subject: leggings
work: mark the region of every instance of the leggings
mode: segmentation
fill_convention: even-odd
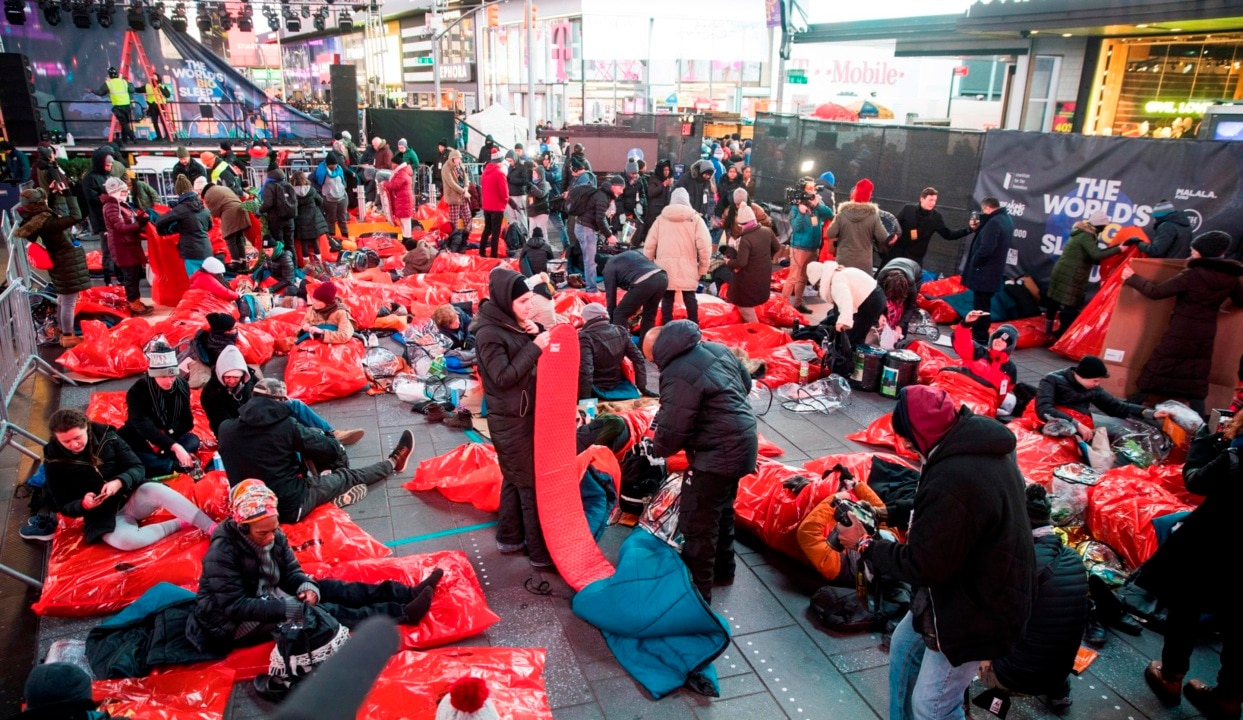
[[[74,318],[76,303],[79,293],[57,294],[57,311],[58,325],[59,329],[63,335],[70,335],[74,334]]]
[[[210,531],[213,521],[184,496],[163,484],[148,482],[139,486],[118,513],[114,531],[103,536],[103,540],[110,546],[123,551],[137,550],[148,546],[179,530],[183,521],[205,532]],[[178,519],[142,526],[138,523],[161,509],[166,509]]]
[[[681,292],[687,315],[687,319],[698,324],[698,307],[696,290],[667,290],[661,303],[661,309],[662,325],[666,325],[673,321],[673,316],[676,294]]]

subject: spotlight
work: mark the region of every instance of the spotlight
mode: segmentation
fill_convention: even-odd
[[[62,18],[60,4],[54,0],[40,0],[39,5],[43,13],[44,19],[48,26],[58,26]]]
[[[178,2],[174,9],[173,15],[171,20],[174,31],[184,33],[188,31],[188,20],[186,8],[184,3]]]
[[[217,17],[221,31],[226,32],[230,31],[234,24],[234,19],[227,9],[225,9]]]
[[[270,7],[265,9],[264,14],[268,24],[269,28],[272,32],[278,32],[280,29],[280,18]]]
[[[253,32],[254,27],[253,18],[253,9],[248,5],[243,5],[239,13],[237,20],[237,27],[239,31],[246,32]]]
[[[112,0],[108,0],[98,5],[96,9],[96,18],[101,28],[110,28],[112,25],[115,6]]]
[[[328,13],[326,7],[321,6],[315,13],[313,17],[313,25],[316,31],[320,31],[321,32],[325,30]]]
[[[74,2],[71,7],[71,16],[74,26],[79,29],[90,29],[92,26],[89,4],[82,2]]]
[[[353,19],[351,13],[347,10],[342,9],[338,15],[338,27],[340,32],[345,33],[349,33],[353,31]]]
[[[156,2],[154,6],[148,9],[148,22],[152,29],[157,30],[162,29],[165,18],[165,6],[163,2]]]
[[[301,31],[301,21],[297,14],[288,7],[286,6],[284,15],[285,21],[285,28],[287,32],[293,33],[297,33]]]
[[[4,0],[5,14],[7,21],[12,25],[24,25],[26,21],[24,0]]]
[[[135,0],[128,6],[127,17],[127,21],[130,28],[137,31],[145,31],[147,24],[147,18],[140,0]]]
[[[306,5],[303,5],[300,10],[302,19],[306,19],[311,17],[310,7]]]

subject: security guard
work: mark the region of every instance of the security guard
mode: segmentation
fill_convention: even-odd
[[[167,110],[166,104],[172,93],[170,86],[164,83],[162,77],[157,74],[146,84],[147,113],[152,122],[156,140],[172,140],[173,136],[166,115]]]
[[[118,70],[114,67],[108,67],[108,80],[93,94],[109,97],[112,105],[112,113],[117,120],[121,130],[121,143],[132,142],[136,140],[132,125],[132,96],[137,92],[132,84],[127,80],[120,78]]]

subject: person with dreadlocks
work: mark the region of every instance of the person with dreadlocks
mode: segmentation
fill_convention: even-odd
[[[146,469],[146,475],[153,478],[192,470],[196,464],[194,455],[200,447],[200,439],[192,432],[193,418],[190,403],[190,388],[187,381],[179,377],[177,354],[161,336],[157,336],[144,349],[149,365],[147,375],[138,381],[126,392],[128,418],[119,431],[120,438],[125,440]]]

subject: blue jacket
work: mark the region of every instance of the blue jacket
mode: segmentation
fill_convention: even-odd
[[[801,213],[796,207],[791,207],[790,213],[792,234],[790,244],[792,248],[796,249],[817,251],[821,248],[823,227],[833,218],[833,208],[822,202],[814,207],[808,214]],[[812,224],[812,212],[820,222]]]
[[[683,687],[691,673],[699,672],[716,686],[718,681],[712,661],[729,647],[730,631],[727,621],[708,606],[692,585],[687,568],[673,548],[644,529],[636,528],[622,544],[615,573],[612,577],[595,581],[578,592],[572,600],[572,610],[578,617],[600,629],[619,663],[656,699]]]
[[[965,287],[974,291],[985,292],[997,292],[1002,284],[1008,253],[1013,241],[1014,226],[1006,208],[1002,207],[982,217],[969,251],[962,275],[962,281]]]
[[[30,180],[31,178],[31,168],[29,160],[25,153],[17,148],[13,148],[8,154],[5,167],[6,173],[13,183],[20,184]]]
[[[345,178],[343,169],[341,164],[338,164],[335,171],[329,171],[325,161],[321,161],[314,172],[314,183],[317,188],[322,188],[323,183],[330,175],[337,178],[345,185]]]

